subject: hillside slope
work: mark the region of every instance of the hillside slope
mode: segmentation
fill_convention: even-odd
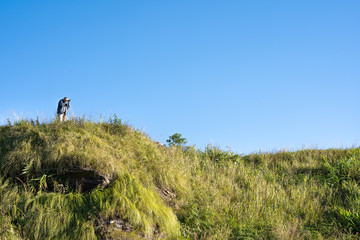
[[[37,124],[31,121],[23,121],[0,127],[0,238],[9,239],[196,239],[348,239],[357,238],[360,231],[360,186],[360,149],[303,150],[296,152],[260,153],[242,156],[210,146],[203,151],[197,150],[193,147],[169,147],[159,146],[143,133],[121,123],[118,118],[105,123],[96,123],[81,119],[72,120],[64,123],[54,122],[46,124]]]

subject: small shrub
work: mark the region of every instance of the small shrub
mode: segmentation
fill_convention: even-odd
[[[229,151],[224,151],[217,147],[216,147],[209,145],[205,148],[205,152],[201,152],[202,157],[210,160],[215,163],[223,163],[230,162],[239,163],[240,157],[240,155],[239,154],[235,154]]]
[[[183,146],[187,143],[187,139],[182,137],[182,134],[178,133],[174,133],[176,134],[171,135],[168,140],[166,140],[169,145],[170,146],[174,146],[172,145],[179,146]]]

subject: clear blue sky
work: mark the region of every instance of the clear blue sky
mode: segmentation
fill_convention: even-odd
[[[173,133],[180,132],[192,144],[202,148],[209,143],[241,153],[287,149],[348,147],[360,145],[360,1],[307,0],[303,1],[234,0],[224,1],[203,0],[161,1],[144,0],[140,1],[69,1],[25,1],[1,0],[0,5],[0,123],[4,125],[7,117],[13,117],[14,113],[25,118],[54,118],[58,100],[66,96],[72,99],[72,109],[75,115],[96,118],[116,114],[123,120],[147,133],[152,139],[163,142]]]

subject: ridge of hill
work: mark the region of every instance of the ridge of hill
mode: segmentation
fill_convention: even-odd
[[[210,146],[203,150],[198,150],[191,146],[160,146],[145,134],[125,124],[116,117],[108,122],[99,123],[81,119],[75,119],[62,123],[55,121],[43,124],[32,121],[23,120],[0,127],[0,239],[7,239],[351,239],[359,237],[360,229],[360,148],[319,150],[309,149],[294,152],[258,153],[244,156]]]

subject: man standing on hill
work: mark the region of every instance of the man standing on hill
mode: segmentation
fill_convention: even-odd
[[[70,99],[66,97],[65,97],[59,101],[57,111],[57,115],[61,122],[64,121],[68,120],[67,113],[67,111],[70,107]]]

